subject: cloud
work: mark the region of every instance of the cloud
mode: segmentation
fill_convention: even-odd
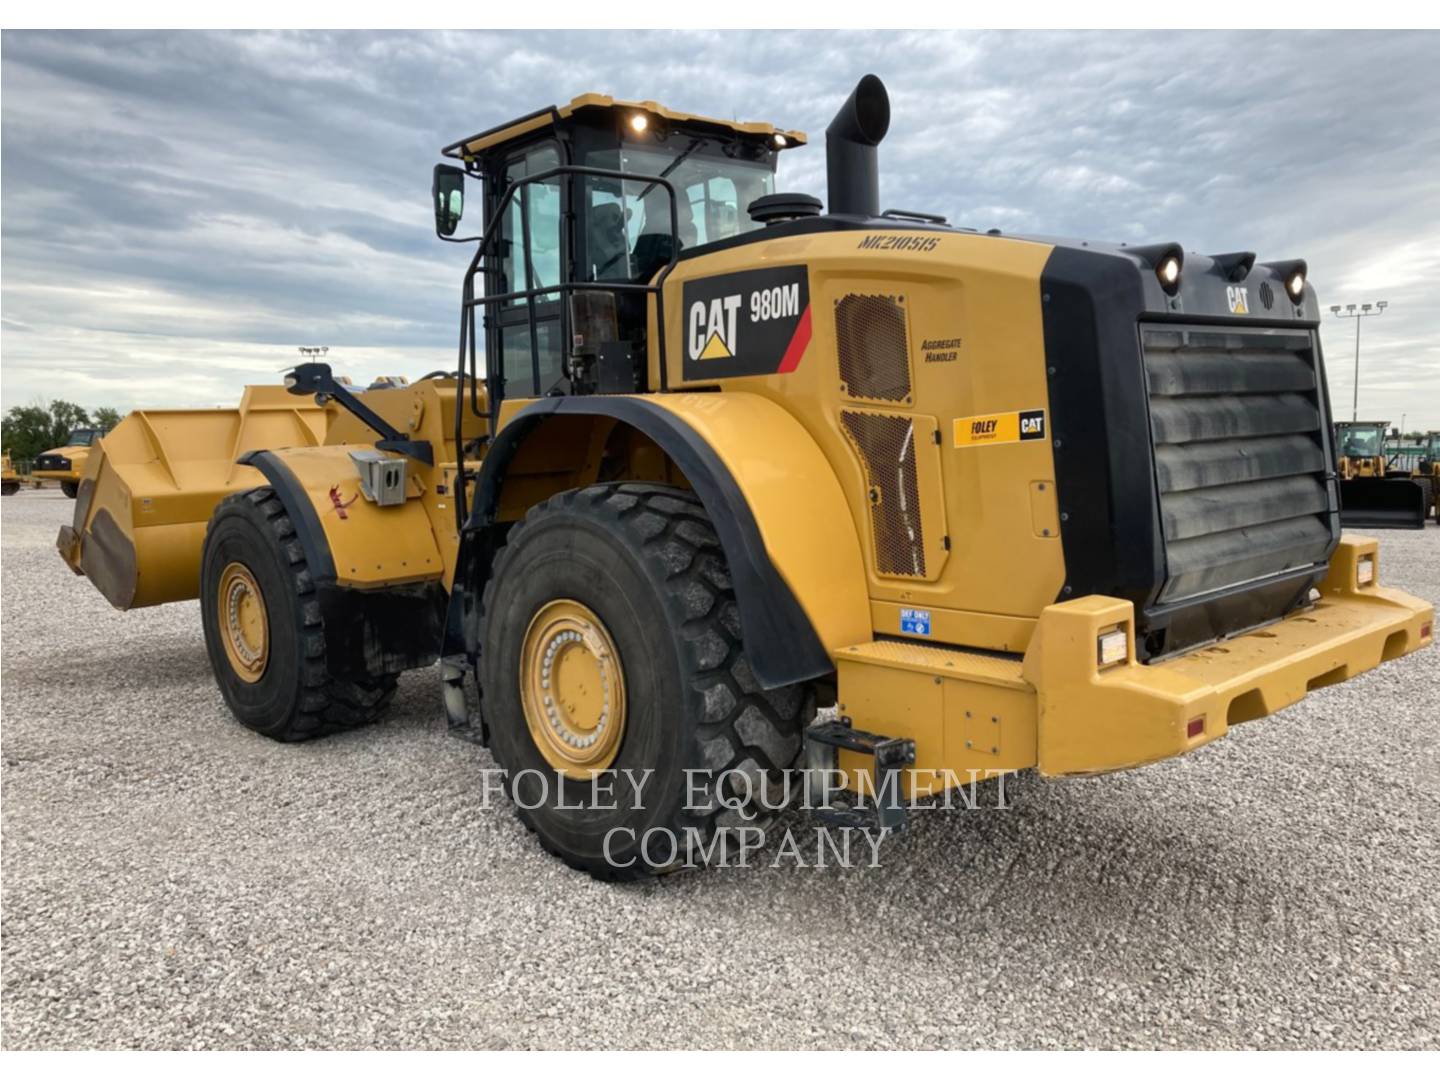
[[[1362,328],[1362,412],[1440,428],[1440,316],[1428,286],[1440,268],[1440,89],[1433,76],[1437,36],[1427,33],[405,33],[5,33],[3,40],[3,243],[0,390],[7,404],[45,395],[123,406],[232,403],[244,381],[271,380],[300,344],[325,343],[350,374],[419,373],[452,363],[463,251],[435,241],[429,219],[429,171],[442,144],[587,90],[662,101],[695,112],[772,121],[811,132],[814,147],[782,155],[781,188],[824,193],[822,130],[859,75],[871,69],[888,80],[895,114],[882,154],[882,202],[984,228],[1120,240],[1177,240],[1193,251],[1256,250],[1261,258],[1306,257],[1324,305],[1389,299],[1389,311]],[[1329,319],[1323,332],[1336,406],[1350,402],[1353,323]]]

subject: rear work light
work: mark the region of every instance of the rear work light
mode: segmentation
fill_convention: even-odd
[[[1375,563],[1373,555],[1368,554],[1362,556],[1358,559],[1356,569],[1357,585],[1362,586],[1373,584],[1375,580]]]
[[[1097,640],[1097,663],[1102,667],[1124,662],[1128,657],[1128,633],[1124,627],[1100,633]]]

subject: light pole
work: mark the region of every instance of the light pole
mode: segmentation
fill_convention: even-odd
[[[1359,370],[1360,322],[1362,318],[1383,314],[1389,302],[1381,300],[1374,304],[1366,303],[1360,305],[1358,310],[1355,304],[1346,305],[1343,314],[1340,305],[1333,305],[1330,309],[1333,314],[1341,318],[1354,318],[1356,322],[1356,340],[1354,370],[1354,381],[1352,401],[1352,422],[1358,421],[1358,392]]]

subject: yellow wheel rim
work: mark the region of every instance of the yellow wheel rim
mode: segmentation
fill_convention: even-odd
[[[555,600],[541,607],[527,629],[521,653],[520,687],[523,710],[532,740],[553,769],[571,779],[588,780],[613,763],[622,740],[626,716],[626,699],[623,670],[615,643],[599,618],[587,606],[571,600]]]
[[[254,576],[246,565],[232,561],[223,570],[219,586],[217,607],[221,638],[231,667],[242,680],[253,684],[263,676],[268,660],[268,615],[263,595]]]

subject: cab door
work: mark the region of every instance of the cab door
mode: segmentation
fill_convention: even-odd
[[[535,297],[533,333],[528,301],[522,297],[502,301],[486,310],[486,356],[498,358],[504,369],[506,398],[533,398],[566,388],[563,366],[562,294],[558,290],[567,267],[563,176],[521,186],[505,209],[498,230],[499,258],[485,285],[487,294],[493,296],[530,289],[556,288]],[[557,143],[547,142],[514,153],[490,179],[490,213],[498,212],[499,201],[511,181],[543,173],[562,164]],[[529,250],[526,246],[524,219],[529,214]]]

